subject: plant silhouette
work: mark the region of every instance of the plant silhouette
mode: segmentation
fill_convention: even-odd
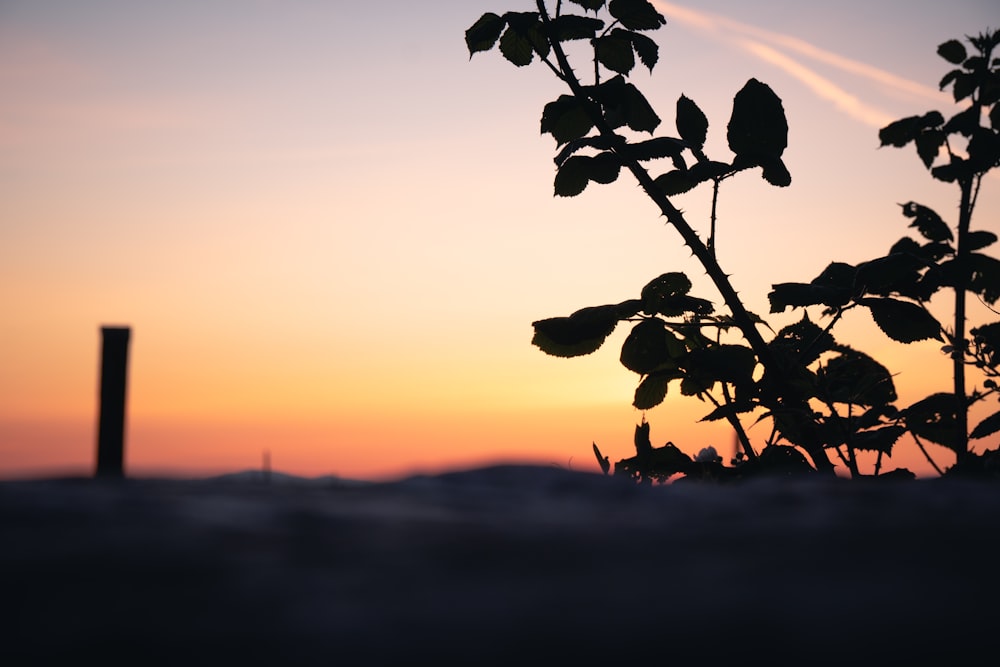
[[[541,130],[557,141],[555,195],[567,197],[581,195],[591,183],[611,184],[625,171],[631,173],[711,278],[729,312],[719,314],[711,301],[691,294],[692,282],[683,272],[667,272],[653,279],[633,298],[534,322],[533,344],[549,355],[572,357],[596,352],[621,322],[632,326],[619,355],[622,365],[640,376],[632,404],[643,411],[662,403],[671,385],[712,405],[702,421],[727,420],[742,449],[729,469],[714,455],[691,458],[671,444],[652,448],[646,421],[636,427],[636,456],[616,463],[614,471],[643,480],[665,480],[676,474],[711,479],[742,478],[749,474],[806,470],[834,474],[831,450],[858,477],[857,451],[879,452],[875,473],[904,432],[948,446],[962,456],[969,455],[965,428],[968,403],[996,392],[999,323],[972,329],[973,339],[963,343],[965,310],[958,301],[953,330],[945,331],[924,305],[937,290],[951,288],[962,298],[969,292],[993,305],[1000,291],[1000,262],[977,251],[997,240],[990,232],[969,232],[969,223],[983,175],[998,163],[997,65],[991,58],[997,32],[971,39],[977,53],[970,58],[957,40],[944,44],[938,51],[958,68],[941,82],[954,87],[956,101],[971,99],[971,106],[945,123],[940,113],[904,119],[881,130],[882,145],[915,144],[934,177],[959,184],[963,203],[955,248],[919,204],[903,206],[928,242],[901,241],[886,256],[858,266],[833,262],[813,282],[775,284],[769,298],[772,313],[822,304],[830,322],[822,328],[804,311],[801,320],[774,332],[761,317],[747,310],[716,257],[715,211],[722,182],[754,171],[773,187],[789,186],[792,177],[782,159],[789,129],[781,100],[767,84],[752,78],[735,94],[725,136],[732,155],[709,157],[704,150],[710,122],[695,102],[681,94],[674,111],[676,133],[658,135],[662,120],[629,77],[638,63],[652,71],[659,59],[658,44],[646,34],[665,26],[665,19],[648,0],[568,0],[583,14],[563,12],[564,3],[537,0],[535,12],[484,13],[464,34],[470,55],[498,47],[503,57],[520,68],[538,59],[569,89],[542,109]],[[955,362],[955,390],[901,410],[889,370],[866,354],[836,341],[831,331],[846,309],[866,307],[886,334],[903,343],[936,338],[947,341]],[[713,188],[708,238],[703,241],[671,197],[701,186]],[[564,45],[572,41],[590,44],[592,81],[584,82],[571,66]],[[965,396],[963,368],[971,361],[989,376],[982,391]],[[741,420],[769,421],[771,428],[759,452],[751,442]],[[975,428],[972,438],[1000,430],[999,412]],[[967,156],[961,158],[949,139],[956,134],[968,139]],[[605,473],[612,465],[594,443],[594,452]],[[666,159],[671,167],[655,176],[651,170]],[[934,167],[940,151],[950,158]],[[979,122],[988,110],[990,126]],[[774,334],[765,341],[762,328]]]
[[[1000,31],[988,31],[967,39],[973,50],[971,56],[962,42],[952,39],[938,46],[938,54],[955,67],[939,82],[942,89],[951,87],[955,102],[967,102],[967,106],[947,120],[938,111],[902,118],[879,131],[881,146],[903,147],[914,143],[918,156],[934,179],[956,185],[959,192],[958,219],[953,230],[936,211],[913,201],[901,205],[902,213],[922,238],[903,237],[885,255],[855,266],[835,262],[809,284],[789,283],[776,285],[769,296],[773,313],[789,307],[824,306],[823,315],[831,317],[830,327],[848,310],[857,307],[868,308],[875,322],[891,338],[903,344],[929,338],[939,339],[952,362],[952,391],[934,393],[893,415],[897,423],[883,441],[875,443],[879,455],[889,453],[893,439],[889,435],[907,431],[926,455],[923,439],[944,446],[956,455],[957,472],[983,466],[983,457],[974,455],[969,439],[980,439],[1000,431],[1000,411],[994,412],[969,431],[969,407],[996,394],[1000,360],[1000,321],[968,328],[967,300],[972,295],[993,311],[1000,294],[1000,260],[980,252],[998,241],[995,232],[972,229],[972,218],[984,176],[1000,163],[1000,59],[992,57],[1000,41]],[[927,308],[934,297],[947,290],[954,298],[950,326],[942,325]],[[966,369],[971,365],[984,375],[983,385],[968,391]],[[859,446],[846,440],[848,452]]]

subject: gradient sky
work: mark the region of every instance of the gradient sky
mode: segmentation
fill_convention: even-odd
[[[140,3],[122,0],[1,0],[0,13],[0,478],[92,471],[95,449],[100,325],[132,326],[126,459],[129,474],[202,474],[256,467],[269,450],[274,468],[298,474],[378,478],[499,461],[531,461],[594,471],[593,440],[614,460],[633,454],[632,431],[643,415],[629,406],[637,378],[617,363],[623,328],[596,355],[570,360],[549,358],[530,345],[531,321],[637,296],[644,283],[667,270],[688,271],[697,295],[719,301],[699,269],[628,175],[569,200],[552,197],[554,141],[537,130],[542,106],[565,91],[545,67],[514,68],[495,52],[468,57],[463,33],[484,11],[532,10],[529,0],[351,2],[222,0]],[[652,75],[637,68],[634,78],[673,133],[673,105],[681,92],[696,101],[710,118],[708,153],[728,160],[724,134],[733,94],[752,76],[768,83],[782,97],[789,121],[790,188],[773,188],[752,173],[725,183],[720,198],[719,257],[752,310],[765,313],[771,283],[810,280],[831,260],[859,262],[882,253],[907,230],[897,204],[915,199],[948,216],[956,209],[955,189],[930,180],[912,149],[878,149],[877,129],[889,121],[934,109],[956,111],[935,85],[949,66],[934,53],[938,43],[1000,25],[995,1],[708,2],[658,3],[669,24],[657,33],[661,61]],[[948,386],[947,365],[933,343],[904,346],[887,341],[862,314],[835,330],[840,339],[872,354],[896,372],[901,405]],[[648,415],[655,445],[670,440],[691,454],[710,444],[731,453],[728,426],[695,424],[707,406],[674,395]],[[973,227],[1000,229],[1000,179],[991,179],[981,197]],[[704,228],[710,192],[703,188],[676,198],[696,227]],[[902,440],[893,464],[922,469],[914,446]],[[941,465],[954,462],[942,448],[933,448]]]

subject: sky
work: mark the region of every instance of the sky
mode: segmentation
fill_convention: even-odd
[[[274,468],[288,473],[377,479],[499,462],[525,462],[596,471],[592,441],[614,460],[631,456],[634,425],[647,418],[654,446],[670,441],[692,455],[710,444],[727,456],[733,451],[728,426],[698,422],[710,406],[675,392],[645,415],[630,406],[638,378],[618,363],[622,326],[596,354],[576,359],[549,358],[531,345],[531,321],[636,297],[644,284],[666,271],[687,271],[699,296],[720,302],[701,270],[628,175],[570,199],[552,196],[554,141],[538,132],[542,106],[567,91],[543,65],[515,68],[494,51],[469,58],[463,33],[483,12],[531,11],[529,0],[446,0],[427,3],[221,0],[139,3],[122,0],[0,0],[0,478],[92,473],[95,459],[100,326],[131,326],[125,467],[131,475],[203,475],[259,467],[267,454]],[[672,134],[674,102],[684,93],[710,118],[708,153],[726,160],[725,129],[733,96],[751,76],[769,84],[782,99],[791,128],[785,158],[794,182],[775,189],[752,173],[726,182],[720,194],[717,253],[749,308],[764,315],[771,283],[811,280],[831,261],[859,262],[882,254],[908,230],[898,204],[916,199],[948,217],[958,204],[954,188],[932,181],[911,149],[878,149],[877,128],[904,116],[957,109],[935,85],[950,67],[934,53],[938,43],[1000,25],[994,0],[805,2],[656,2],[669,23],[653,35],[661,47],[658,67],[632,75]],[[948,365],[934,343],[893,344],[861,313],[837,326],[837,338],[876,357],[894,372],[901,405],[949,387]],[[1000,180],[989,179],[972,226],[1000,231]],[[710,191],[703,187],[675,198],[696,228],[706,229]],[[900,441],[891,463],[924,473],[928,467],[911,442]],[[944,449],[930,445],[941,466],[954,462]]]

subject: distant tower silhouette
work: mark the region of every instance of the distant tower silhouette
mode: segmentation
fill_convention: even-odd
[[[101,327],[102,343],[99,416],[96,477],[119,478],[124,477],[124,437],[128,355],[130,327]]]

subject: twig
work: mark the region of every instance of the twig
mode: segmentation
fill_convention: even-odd
[[[924,445],[918,437],[911,430],[910,433],[918,447],[924,455],[927,460],[939,475],[943,475],[944,473],[928,453]]]

